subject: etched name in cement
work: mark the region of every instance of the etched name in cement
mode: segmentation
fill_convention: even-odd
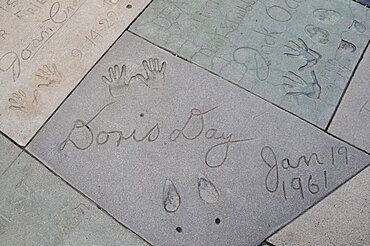
[[[0,20],[2,24],[0,28],[0,129],[19,144],[26,145],[40,127],[91,67],[143,8],[148,4],[150,0],[140,0],[131,5],[128,0],[107,1],[109,0],[93,1],[80,0],[52,1],[38,0],[24,1],[16,0],[12,1],[1,1],[0,6]]]
[[[241,0],[203,0],[194,2],[163,0],[155,0],[131,27],[131,31],[177,54],[278,105],[323,128],[327,125],[359,59],[369,39],[369,9],[353,1],[345,0],[331,0],[327,1],[315,0],[280,0],[276,1],[262,0],[245,1]]]
[[[258,245],[277,229],[300,214],[358,171],[370,163],[370,156],[326,134],[317,128],[232,85],[202,69],[170,54],[129,33],[125,33],[85,78],[79,86],[31,142],[28,149],[48,166],[98,203],[117,219],[154,245]]]

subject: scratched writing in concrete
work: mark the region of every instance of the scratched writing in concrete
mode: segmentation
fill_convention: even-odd
[[[346,85],[369,39],[368,9],[354,2],[344,0],[332,1],[280,0],[276,1],[262,0],[244,1],[201,0],[196,2],[160,0],[153,2],[146,11],[131,28],[132,31],[145,38],[245,88],[323,128],[327,125]]]

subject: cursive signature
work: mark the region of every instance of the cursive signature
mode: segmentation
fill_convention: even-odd
[[[137,130],[135,129],[129,133],[130,134],[125,135],[124,131],[117,130],[113,131],[103,131],[95,132],[90,125],[105,109],[114,103],[114,102],[106,105],[96,114],[87,122],[79,119],[75,121],[72,128],[69,132],[67,136],[59,146],[60,151],[64,149],[68,143],[70,143],[79,150],[86,150],[92,146],[95,140],[97,145],[103,145],[109,142],[110,137],[117,136],[116,145],[118,147],[121,145],[122,141],[130,140],[131,139],[136,142],[142,142],[146,140],[149,142],[153,142],[158,139],[160,134],[159,123],[156,124],[148,131],[141,137],[137,137]],[[72,134],[78,130],[84,130],[80,134],[84,136],[84,141],[83,143],[75,141]]]
[[[176,129],[172,131],[169,137],[171,141],[175,141],[182,137],[188,140],[195,140],[203,135],[207,139],[221,140],[221,142],[214,145],[207,150],[205,157],[205,164],[209,167],[214,168],[219,167],[225,163],[228,157],[230,147],[232,144],[244,142],[253,140],[254,138],[239,139],[235,140],[232,133],[226,134],[225,132],[221,132],[217,129],[213,128],[206,129],[204,116],[217,108],[218,107],[213,108],[203,112],[197,108],[193,108],[190,112],[190,115],[181,129]]]

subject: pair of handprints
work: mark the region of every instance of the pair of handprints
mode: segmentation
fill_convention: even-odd
[[[178,210],[181,204],[181,198],[180,194],[178,190],[174,184],[170,179],[166,179],[163,189],[163,205],[165,210],[170,213],[175,212]],[[213,204],[218,202],[220,196],[219,192],[214,184],[207,178],[203,174],[199,174],[197,181],[198,194],[201,199],[206,203]]]
[[[312,99],[320,99],[321,91],[321,86],[313,69],[310,72],[311,77],[311,81],[306,80],[302,77],[292,71],[288,71],[288,75],[284,75],[283,78],[287,80],[282,84],[286,90],[286,95],[291,96],[305,96]],[[302,71],[306,69],[310,68],[316,65],[322,57],[319,53],[312,49],[308,47],[306,43],[300,38],[299,38],[297,42],[290,40],[285,47],[291,51],[284,53],[284,55],[295,58],[300,58],[305,60],[305,64],[304,64],[298,68],[298,71]]]
[[[25,93],[24,90],[20,89],[16,92],[12,93],[11,97],[8,99],[9,103],[9,109],[15,111],[21,112],[29,114],[33,114],[37,110],[40,94],[39,88],[47,88],[52,87],[61,83],[63,77],[54,63],[50,65],[44,65],[37,71],[36,75],[41,81],[37,86],[38,89],[34,89],[33,93]]]
[[[140,73],[130,77],[127,73],[127,68],[125,64],[121,66],[117,65],[108,68],[108,76],[102,75],[102,81],[108,85],[109,92],[112,97],[115,98],[127,96],[132,86],[132,82],[137,79],[142,82],[148,87],[152,89],[158,89],[163,87],[165,83],[165,74],[167,63],[163,61],[160,65],[159,59],[155,58],[151,58],[142,62],[145,71],[144,75]]]

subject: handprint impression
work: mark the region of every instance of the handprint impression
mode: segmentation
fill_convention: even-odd
[[[284,46],[290,49],[292,53],[283,53],[286,55],[292,57],[300,57],[306,60],[306,64],[302,65],[298,70],[301,71],[307,68],[309,68],[317,64],[318,62],[322,57],[319,53],[314,50],[309,48],[303,40],[299,38],[298,43],[291,40],[287,43],[289,44]]]
[[[311,71],[312,82],[310,83],[306,82],[304,79],[293,72],[290,71],[288,72],[289,76],[282,76],[289,81],[283,84],[286,88],[287,92],[286,95],[297,96],[305,96],[312,99],[320,99],[321,91],[321,87],[317,79],[316,75],[314,71]]]
[[[30,99],[23,90],[19,90],[18,93],[13,93],[11,98],[8,100],[10,104],[9,109],[16,111],[33,114],[36,110],[38,106],[38,102],[39,94],[38,90],[34,90],[33,95]]]
[[[145,75],[140,73],[130,77],[130,79],[127,79],[127,72],[126,65],[123,65],[121,69],[120,66],[116,65],[108,69],[109,75],[108,77],[102,75],[102,81],[109,86],[109,92],[112,97],[115,98],[123,96],[126,96],[132,84],[132,80],[135,79],[141,80],[146,86],[152,89],[156,89],[163,88],[165,82],[165,78],[166,62],[162,62],[162,65],[157,58],[151,58],[147,61],[148,60],[143,60],[142,64],[145,70]]]
[[[119,65],[114,65],[114,67],[110,67],[108,70],[109,74],[109,78],[105,77],[107,76],[102,76],[102,81],[108,85],[110,95],[115,98],[123,96],[126,96],[130,87],[131,80],[136,76],[132,76],[127,82],[126,73],[126,67],[124,64],[121,69]]]
[[[159,61],[156,57],[155,59],[150,58],[149,61],[144,60],[142,63],[144,67],[146,75],[145,78],[143,74],[138,74],[135,76],[143,82],[150,88],[154,89],[158,89],[163,87],[165,83],[165,72],[167,64],[164,62],[160,65]]]
[[[60,72],[58,70],[55,64],[52,64],[52,66],[45,65],[44,64],[42,68],[38,69],[38,74],[37,72],[36,76],[46,81],[46,83],[42,83],[38,84],[38,87],[51,87],[55,85],[60,83],[62,80],[62,76]]]

